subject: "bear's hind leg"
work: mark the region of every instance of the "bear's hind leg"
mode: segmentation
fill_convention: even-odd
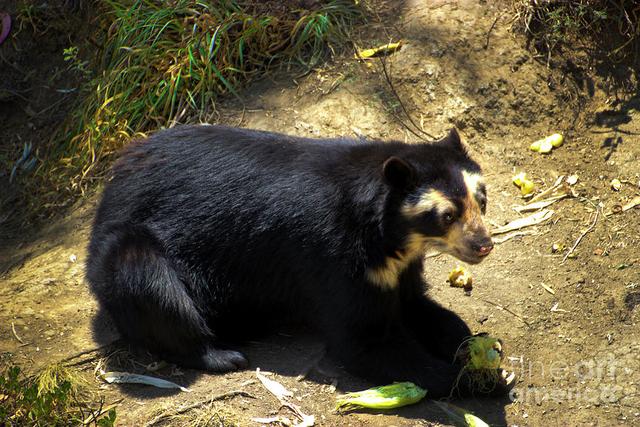
[[[168,360],[190,368],[221,372],[235,370],[246,367],[248,363],[241,353],[230,350],[221,350],[213,347],[214,336],[187,290],[186,278],[182,276],[165,254],[161,244],[147,227],[120,225],[94,235],[90,249],[90,256],[87,268],[87,276],[99,301],[113,319],[121,335],[133,345],[140,346],[160,355]]]

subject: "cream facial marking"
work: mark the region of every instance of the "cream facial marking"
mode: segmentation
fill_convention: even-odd
[[[479,226],[483,226],[481,218],[482,210],[479,202],[480,188],[484,186],[482,177],[480,174],[470,173],[466,171],[461,171],[467,192],[467,196],[464,201],[463,222],[473,230],[477,229]]]
[[[483,183],[483,179],[481,175],[476,173],[470,173],[463,169],[462,174],[463,178],[468,194],[474,197],[478,192]]]
[[[428,238],[417,233],[413,233],[408,236],[404,249],[396,252],[396,257],[386,257],[383,265],[372,269],[368,269],[366,273],[368,279],[374,284],[384,289],[394,289],[398,284],[400,275],[410,263],[425,253],[425,248]]]
[[[419,200],[416,204],[405,204],[402,208],[403,213],[408,216],[416,216],[430,211],[435,210],[439,213],[442,213],[448,210],[455,210],[455,206],[442,192],[432,189],[422,194]]]
[[[484,197],[484,185],[482,176],[479,174],[462,171],[462,175],[466,191],[466,196],[462,201],[463,208],[460,216],[458,220],[448,228],[445,236],[431,238],[428,243],[438,249],[455,256],[463,261],[473,263],[479,262],[479,259],[469,252],[467,237],[475,235],[489,235],[482,220],[482,209],[480,202]]]

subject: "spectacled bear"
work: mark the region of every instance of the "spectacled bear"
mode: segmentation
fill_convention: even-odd
[[[380,384],[409,380],[427,389],[430,397],[448,396],[455,384],[461,394],[473,392],[454,355],[471,332],[461,318],[428,298],[423,273],[424,248],[431,246],[469,263],[480,263],[494,247],[482,219],[487,199],[479,165],[469,157],[455,129],[441,140],[426,144],[338,139],[308,139],[261,131],[207,125],[178,127],[158,132],[147,139],[129,144],[113,167],[96,214],[89,246],[87,277],[92,290],[125,339],[185,367],[221,372],[247,367],[247,360],[240,352],[220,347],[220,337],[234,335],[238,325],[259,325],[278,308],[319,331],[326,341],[328,354],[354,374]],[[494,391],[506,393],[507,383],[500,379]]]

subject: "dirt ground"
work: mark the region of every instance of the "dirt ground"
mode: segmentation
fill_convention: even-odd
[[[526,171],[540,190],[550,187],[559,175],[577,175],[576,196],[552,204],[552,219],[498,245],[486,262],[470,268],[476,285],[470,297],[446,284],[447,273],[460,262],[448,256],[429,257],[425,267],[433,298],[458,312],[475,332],[488,332],[504,341],[506,352],[504,366],[518,373],[514,400],[471,399],[455,402],[495,426],[636,425],[640,422],[640,333],[638,329],[640,294],[640,208],[606,215],[640,194],[639,98],[619,102],[600,87],[598,77],[586,83],[547,67],[524,48],[524,41],[510,32],[511,16],[500,6],[481,0],[410,0],[388,2],[379,11],[382,20],[370,22],[362,32],[374,35],[371,44],[402,38],[405,46],[386,61],[394,86],[417,125],[436,137],[456,125],[484,169],[490,193],[487,220],[494,228],[521,216],[511,207],[524,203],[510,179],[517,172]],[[5,228],[0,246],[0,347],[16,363],[31,369],[78,354],[118,338],[100,314],[83,278],[87,239],[98,195],[82,200],[41,230],[18,234]],[[141,425],[165,410],[171,411],[203,399],[236,390],[247,392],[213,404],[220,425],[260,425],[250,419],[278,414],[292,416],[256,381],[255,368],[275,373],[272,377],[293,391],[301,408],[323,426],[403,426],[450,425],[446,417],[431,400],[387,413],[334,413],[335,395],[344,390],[368,386],[324,360],[322,343],[312,335],[285,330],[271,337],[247,343],[240,349],[250,357],[250,370],[223,375],[210,375],[168,367],[152,373],[189,387],[192,393],[158,391],[144,386],[100,385],[109,403],[122,399],[118,406],[118,425]],[[245,106],[230,102],[219,105],[221,123],[308,136],[360,136],[421,142],[398,122],[396,115],[409,122],[384,79],[378,61],[369,66],[346,55],[325,67],[293,80],[289,75],[273,81],[263,81],[244,90]],[[530,142],[555,132],[566,135],[566,143],[546,156],[530,151]],[[148,361],[118,354],[105,363],[109,369],[143,372]],[[91,375],[101,353],[78,356],[78,367]],[[166,420],[164,425],[192,425],[193,419],[177,417]],[[11,130],[31,125],[12,116]],[[563,261],[565,254],[584,233],[572,256]],[[615,177],[622,182],[619,191],[612,190],[610,183]],[[552,254],[553,243],[566,247]]]

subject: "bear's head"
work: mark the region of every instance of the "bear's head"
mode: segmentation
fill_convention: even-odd
[[[467,263],[476,264],[482,261],[492,250],[493,244],[490,234],[482,219],[486,210],[487,200],[486,187],[483,181],[480,166],[471,159],[457,131],[453,128],[445,138],[430,144],[411,145],[406,150],[386,159],[382,167],[382,173],[387,184],[398,201],[395,215],[399,217],[397,225],[403,228],[407,236],[407,242],[415,247],[431,246],[438,250],[450,254]]]

